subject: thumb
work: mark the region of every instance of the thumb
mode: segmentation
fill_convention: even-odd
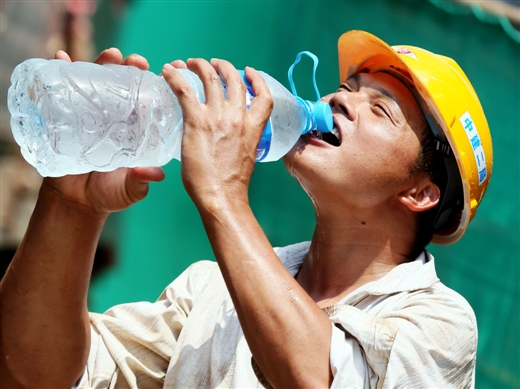
[[[125,184],[127,195],[131,202],[134,203],[143,199],[147,194],[149,190],[149,182],[160,182],[165,178],[165,174],[162,168],[156,167],[139,167],[130,169],[129,168]]]

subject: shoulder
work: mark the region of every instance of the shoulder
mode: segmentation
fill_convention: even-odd
[[[392,313],[406,312],[422,318],[422,320],[443,323],[447,325],[463,325],[476,331],[476,320],[474,312],[467,300],[460,294],[446,285],[437,277],[434,257],[428,252],[412,263],[406,265],[408,269],[395,274],[399,277],[394,281],[399,287],[394,289],[394,293],[388,294],[388,307]]]
[[[432,286],[432,291],[424,298],[426,306],[431,308],[431,311],[427,317],[431,317],[432,327],[438,327],[439,332],[438,335],[449,346],[455,348],[462,347],[470,354],[475,354],[478,340],[478,330],[476,318],[474,311],[468,301],[460,294],[439,281]],[[443,330],[447,328],[450,330],[450,334],[445,334]]]
[[[475,315],[470,305],[463,296],[442,283],[436,275],[433,258],[429,255],[412,263],[408,263],[396,269],[384,279],[367,286],[349,296],[343,305],[335,307],[330,318],[358,341],[365,353],[365,358],[375,373],[384,383],[384,387],[466,387],[471,386],[475,364],[478,335]]]
[[[419,273],[426,281],[421,287],[414,290],[409,290],[404,293],[399,293],[389,299],[395,299],[393,306],[393,312],[403,312],[419,318],[424,322],[440,326],[444,328],[448,327],[455,331],[464,327],[464,336],[476,338],[477,330],[476,318],[473,309],[465,298],[460,294],[446,285],[437,278],[435,270],[435,262],[433,257],[430,253],[426,252],[426,260],[419,271],[408,275],[418,277]]]
[[[192,264],[185,270],[172,282],[165,288],[159,299],[172,299],[182,297],[188,297],[193,298],[199,295],[209,282],[216,278],[220,281],[221,277],[220,271],[217,263],[209,260],[202,260]]]
[[[441,348],[455,351],[462,343],[468,352],[475,352],[476,348],[478,335],[476,319],[473,309],[464,297],[439,281],[429,288],[422,290],[408,293],[400,299],[390,311],[385,313],[383,317],[399,325],[401,336],[412,337],[420,335],[426,337]]]
[[[185,282],[192,282],[203,283],[209,278],[212,273],[219,270],[218,264],[216,262],[207,260],[202,260],[193,263],[181,273],[173,283],[180,281]]]
[[[408,293],[388,312],[381,316],[399,327],[393,345],[386,378],[393,384],[399,383],[408,386],[416,384],[409,375],[402,376],[399,372],[406,367],[413,371],[420,382],[426,383],[432,387],[464,387],[471,386],[474,374],[478,337],[477,323],[473,309],[464,297],[438,280],[429,288],[422,290]]]
[[[208,286],[212,288],[218,288],[225,286],[220,269],[217,263],[209,260],[202,260],[192,264],[171,283],[166,288],[161,297],[174,291],[177,296],[184,291],[188,291],[196,295]],[[301,266],[310,246],[310,242],[303,242],[281,247],[272,248],[286,268],[291,274],[295,275]]]
[[[445,350],[452,350],[456,353],[462,343],[466,351],[472,353],[476,351],[477,337],[477,323],[473,309],[463,296],[440,281],[436,275],[434,257],[427,251],[425,259],[422,263],[416,261],[415,270],[405,275],[408,280],[400,281],[404,284],[409,283],[412,288],[380,298],[382,304],[380,317],[391,321],[398,325],[401,338],[409,338],[410,341],[425,340]]]

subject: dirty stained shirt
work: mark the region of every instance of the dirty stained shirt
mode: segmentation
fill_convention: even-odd
[[[472,309],[464,298],[441,283],[436,276],[433,257],[426,251],[414,261],[397,266],[379,280],[363,285],[333,306],[324,309],[330,318],[332,329],[330,363],[333,376],[332,388],[465,388],[474,387],[477,334],[476,320]],[[201,261],[192,265],[167,287],[155,303],[141,302],[116,306],[103,314],[91,313],[91,349],[85,370],[75,389],[124,388],[155,389],[164,388],[263,388],[252,366],[252,356],[243,334],[232,302],[217,264],[210,261]],[[309,242],[274,249],[289,272],[296,275],[309,249]]]

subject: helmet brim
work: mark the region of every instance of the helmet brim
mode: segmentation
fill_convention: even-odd
[[[372,69],[375,65],[380,70],[394,71],[397,69],[405,70],[402,74],[408,81],[412,81],[406,64],[389,45],[377,37],[367,32],[358,30],[353,30],[345,33],[341,36],[338,42],[339,63],[340,77],[342,81],[359,72],[364,67]]]

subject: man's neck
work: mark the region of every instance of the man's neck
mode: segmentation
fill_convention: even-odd
[[[410,260],[407,255],[409,243],[404,237],[410,234],[396,228],[391,228],[393,223],[386,223],[380,218],[377,223],[336,223],[323,219],[318,221],[309,252],[296,278],[300,284],[319,306],[324,307],[334,304],[364,284],[378,280],[399,264]]]

